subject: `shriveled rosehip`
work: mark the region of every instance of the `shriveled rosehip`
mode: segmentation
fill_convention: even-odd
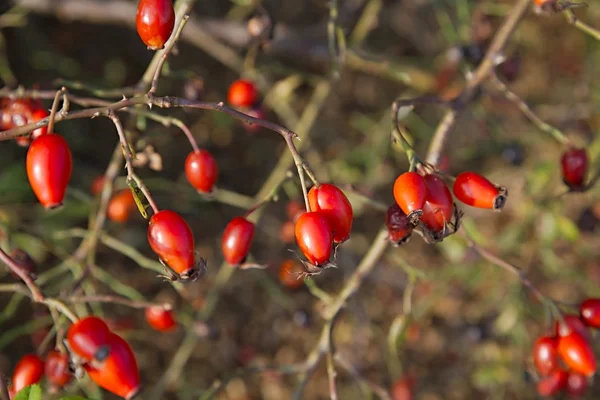
[[[413,377],[406,376],[398,379],[393,383],[391,391],[392,399],[395,400],[410,400],[414,399],[414,387],[415,383]]]
[[[544,377],[537,382],[537,391],[539,395],[544,396],[553,396],[559,393],[566,387],[568,378],[568,374],[564,369],[559,369],[554,371],[548,376]]]
[[[305,284],[301,278],[300,280],[300,274],[305,271],[298,262],[294,260],[288,259],[283,262],[280,267],[278,277],[281,284],[287,288],[292,290],[297,289]]]
[[[580,306],[580,319],[588,326],[595,328],[600,328],[600,298],[590,298],[582,302]]]
[[[91,379],[101,387],[110,392],[127,400],[132,398],[138,393],[140,386],[139,372],[135,356],[127,342],[118,335],[111,333],[108,338],[108,344],[110,348],[110,353],[107,359],[96,368],[89,364],[85,364],[84,367]]]
[[[59,388],[64,386],[70,382],[72,378],[72,375],[69,368],[69,359],[67,353],[62,353],[56,350],[52,350],[47,355],[45,363],[45,374],[46,378],[50,383]]]
[[[185,163],[185,173],[188,180],[195,189],[201,192],[210,192],[212,189],[217,179],[218,173],[218,168],[215,160],[209,152],[205,150],[198,150],[190,153],[187,157]]]
[[[93,316],[88,316],[73,323],[69,328],[67,334],[67,342],[70,350],[81,358],[86,361],[103,361],[108,355],[110,349],[108,339],[110,332],[108,327],[104,321],[97,317]]]
[[[595,374],[597,366],[595,356],[592,348],[587,338],[577,331],[573,330],[570,334],[560,337],[558,343],[558,350],[561,357],[567,366],[574,371],[582,374],[586,376],[591,376]]]
[[[228,92],[228,100],[229,104],[235,107],[252,108],[258,101],[259,97],[259,93],[254,83],[248,80],[240,79],[233,82],[230,86]]]
[[[429,174],[422,177],[425,181],[427,189],[426,200],[422,208],[423,212],[421,220],[432,232],[441,232],[447,224],[449,224],[453,216],[454,206],[452,196],[442,179],[435,175]]]
[[[328,262],[331,254],[333,239],[333,231],[326,216],[321,211],[305,212],[296,220],[295,234],[297,243],[300,249],[307,259],[313,264],[318,266]]]
[[[37,273],[37,265],[35,261],[31,257],[28,253],[21,249],[16,249],[12,250],[11,255],[12,259],[27,273],[28,276],[34,280],[37,278],[36,271]],[[18,279],[20,279],[18,275],[11,271],[11,275]]]
[[[238,265],[243,263],[249,252],[255,232],[255,227],[253,223],[242,217],[235,217],[230,221],[226,227],[222,237],[222,249],[225,260],[232,265]]]
[[[140,0],[137,10],[136,19],[136,27],[138,34],[142,40],[150,50],[161,50],[170,37],[174,27],[175,19],[175,12],[171,0]]]
[[[155,306],[146,308],[145,312],[145,316],[146,320],[151,327],[158,331],[163,332],[169,332],[175,330],[177,326],[177,323],[175,319],[172,311],[159,306]]]
[[[409,219],[413,220],[411,213],[416,213],[412,215],[420,215],[426,198],[427,190],[424,178],[416,172],[406,172],[398,177],[394,183],[393,192],[396,203],[409,218]]]
[[[346,196],[339,188],[334,185],[328,184],[320,184],[322,185],[312,187],[308,193],[308,198],[311,211],[322,211],[324,215],[328,218],[329,224],[333,231],[334,237],[333,239],[335,243],[340,243],[346,241],[349,237],[353,220],[353,212],[352,207]]]
[[[537,371],[543,376],[547,376],[553,371],[558,368],[559,361],[558,356],[558,342],[555,337],[547,336],[541,336],[536,342],[533,348],[533,358]]]
[[[567,394],[572,397],[578,397],[583,395],[586,391],[588,386],[587,379],[585,376],[576,372],[569,372],[566,387]]]
[[[15,393],[17,393],[22,389],[28,386],[38,383],[41,379],[44,373],[44,363],[36,354],[27,354],[21,358],[15,367],[12,379],[12,387]]]
[[[180,279],[185,280],[194,280],[198,278],[199,270],[195,262],[194,251],[195,246],[193,233],[188,225],[185,221],[178,213],[168,210],[162,210],[152,216],[149,223],[148,234],[148,240],[152,249],[166,265],[179,274]]]
[[[588,167],[588,157],[585,149],[572,148],[564,152],[561,159],[562,175],[564,183],[572,190],[581,190],[584,186],[585,182],[584,182]]]
[[[100,175],[94,179],[90,188],[90,192],[95,196],[101,193],[104,184],[106,179],[104,175]]]
[[[113,196],[110,201],[108,205],[107,212],[107,217],[112,221],[119,223],[124,223],[128,221],[130,217],[132,212],[136,210],[136,205],[134,197],[130,189],[124,189]]]
[[[407,242],[411,235],[414,227],[410,222],[406,215],[397,204],[393,204],[388,209],[386,216],[386,224],[388,231],[388,237],[391,242],[396,245]]]
[[[57,134],[47,134],[39,137],[33,141],[29,148],[27,153],[26,164],[27,173],[30,184],[35,194],[42,205],[47,209],[56,208],[62,204],[72,171],[72,160],[70,148],[66,140],[61,136]]]
[[[569,334],[571,330],[575,330],[581,334],[585,337],[589,339],[590,337],[587,327],[583,321],[576,315],[564,315],[563,317],[564,323],[558,320],[556,321],[555,326],[555,336],[565,336]]]
[[[504,206],[506,199],[506,190],[500,190],[486,178],[474,172],[463,172],[457,176],[453,187],[453,191],[458,200],[473,207],[499,210]]]

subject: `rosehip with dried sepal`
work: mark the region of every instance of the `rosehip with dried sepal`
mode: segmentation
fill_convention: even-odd
[[[333,230],[330,225],[327,217],[320,211],[305,212],[296,220],[295,233],[297,243],[300,249],[305,256],[313,265],[318,266],[328,263],[331,253],[333,241]]]
[[[507,196],[507,192],[505,188],[495,185],[483,176],[473,172],[463,172],[456,177],[453,188],[454,195],[463,203],[473,207],[497,210],[502,209],[506,201]]]
[[[201,149],[196,151],[192,151],[187,157],[185,163],[185,174],[187,179],[194,188],[200,192],[207,193],[211,191],[217,179],[218,173],[218,166],[213,156],[206,150]]]
[[[412,233],[414,226],[410,222],[407,216],[397,204],[393,204],[388,209],[386,216],[386,226],[388,230],[388,238],[393,245],[399,245],[408,242]]]
[[[561,160],[562,175],[564,183],[573,191],[577,191],[582,190],[585,186],[585,182],[584,182],[588,167],[588,157],[585,149],[572,148],[563,153]]]
[[[333,230],[333,239],[334,243],[341,243],[347,240],[349,237],[353,221],[353,210],[349,201],[343,192],[339,188],[334,185],[328,184],[320,184],[322,185],[312,187],[308,193],[308,198],[311,211],[321,211],[327,218],[330,226]]]
[[[170,37],[174,27],[175,19],[175,12],[171,0],[140,0],[137,10],[136,19],[136,27],[138,34],[146,46],[151,50],[158,50],[163,49],[165,44]]]
[[[402,210],[408,217],[411,222],[415,223],[422,214],[427,192],[426,184],[424,178],[419,174],[415,172],[406,172],[398,177],[394,183],[393,192],[395,201]]]

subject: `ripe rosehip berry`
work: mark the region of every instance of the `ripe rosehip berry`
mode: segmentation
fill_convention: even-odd
[[[391,391],[392,399],[395,400],[410,400],[414,399],[414,387],[415,383],[413,377],[406,376],[398,379],[393,383]]]
[[[92,380],[101,387],[110,392],[127,400],[133,398],[139,390],[140,386],[139,372],[135,356],[127,342],[118,335],[111,333],[108,338],[108,344],[110,348],[110,353],[108,357],[105,361],[96,367],[86,363],[84,367]]]
[[[46,378],[50,383],[59,388],[64,386],[70,382],[72,378],[72,375],[69,368],[69,359],[67,353],[62,353],[56,350],[52,350],[47,354],[45,365],[45,374]]]
[[[587,338],[577,331],[573,330],[570,334],[560,337],[558,343],[558,351],[565,364],[573,370],[586,376],[592,376],[596,371],[596,360],[591,346]]]
[[[42,108],[38,108],[32,112],[31,121],[30,119],[29,123],[34,123],[46,118],[50,115],[46,109]],[[33,140],[42,135],[47,134],[47,126],[45,126],[36,129],[31,133],[31,137]]]
[[[12,387],[15,393],[17,393],[22,389],[28,386],[38,383],[42,378],[44,371],[44,363],[36,354],[27,354],[21,358],[15,367],[12,379]]]
[[[149,223],[148,234],[148,240],[152,249],[166,265],[179,274],[180,280],[191,281],[196,280],[199,275],[199,269],[195,262],[194,251],[195,246],[193,233],[188,225],[182,217],[174,211],[166,210],[162,210],[152,216]]]
[[[569,372],[566,387],[567,392],[569,396],[574,397],[578,397],[583,395],[586,391],[588,386],[587,379],[585,376],[576,372]]]
[[[398,177],[394,183],[393,192],[396,203],[409,218],[412,222],[421,215],[427,192],[426,184],[424,178],[416,172],[406,172]]]
[[[538,381],[537,386],[537,391],[539,395],[544,396],[553,396],[557,394],[565,388],[567,384],[568,377],[568,373],[562,369],[557,369],[548,376],[544,377]]]
[[[250,80],[240,79],[233,82],[230,86],[228,92],[228,100],[229,104],[235,107],[251,108],[251,107],[255,106],[258,101],[259,97],[259,92],[255,85]]]
[[[167,310],[159,306],[155,306],[146,308],[145,312],[145,316],[146,320],[151,327],[158,331],[163,332],[169,332],[175,330],[177,326],[177,323],[171,310]]]
[[[47,209],[56,208],[62,204],[72,171],[72,160],[70,148],[66,140],[61,136],[57,134],[47,134],[39,137],[33,141],[27,152],[26,165],[27,173],[30,184],[35,194],[42,205]]]
[[[81,358],[86,361],[93,361],[91,360],[101,361],[105,360],[108,355],[110,348],[108,342],[108,338],[110,334],[109,328],[104,321],[97,317],[93,316],[88,316],[72,324],[69,328],[67,334],[67,342],[70,350]]]
[[[134,197],[130,189],[124,189],[113,196],[110,201],[107,208],[107,217],[112,221],[119,223],[124,223],[128,221],[133,211],[136,210],[136,205]]]
[[[140,0],[137,10],[136,19],[136,27],[138,34],[142,40],[150,50],[158,50],[163,49],[165,44],[170,37],[174,27],[175,19],[175,15],[173,6],[170,0]]]
[[[406,215],[397,204],[393,204],[388,209],[386,216],[386,224],[388,231],[388,238],[394,245],[398,245],[407,242],[410,238],[414,226],[410,222]]]
[[[558,344],[556,337],[546,336],[541,336],[536,342],[533,348],[533,358],[537,371],[543,376],[547,376],[553,371],[558,368],[558,352],[557,348]]]
[[[235,217],[230,221],[226,227],[222,237],[222,250],[225,260],[232,265],[238,265],[244,262],[249,252],[255,232],[255,227],[253,223],[242,217]]]
[[[327,263],[330,258],[333,240],[333,231],[326,216],[321,211],[305,212],[296,220],[295,233],[297,243],[300,249],[307,259],[313,264],[317,266]]]
[[[557,320],[555,323],[555,336],[565,336],[569,334],[573,330],[578,332],[584,336],[584,337],[589,339],[590,337],[587,327],[581,319],[576,315],[563,315],[564,324],[560,321]]]
[[[500,210],[504,206],[506,199],[506,190],[500,189],[484,177],[474,172],[463,172],[457,176],[453,187],[453,191],[458,200],[468,205],[479,208],[484,208],[496,210]]]
[[[584,182],[588,167],[588,158],[586,150],[573,148],[564,152],[561,159],[562,175],[564,183],[572,190],[581,190],[584,186]]]
[[[294,260],[288,259],[283,262],[280,267],[278,276],[280,283],[288,289],[292,290],[300,288],[304,283],[302,279],[300,279],[301,275],[300,274],[305,271],[298,262]]]
[[[600,328],[600,299],[596,298],[590,298],[582,302],[580,306],[580,319],[588,326],[595,328]]]
[[[439,232],[443,231],[446,225],[450,223],[453,215],[454,207],[452,196],[442,179],[435,175],[429,174],[422,177],[425,181],[427,189],[426,200],[422,208],[423,212],[420,220],[433,232]]]
[[[217,179],[218,173],[218,168],[215,160],[209,152],[205,150],[198,150],[190,153],[187,157],[185,163],[185,173],[188,180],[195,189],[201,192],[210,192],[212,189]]]
[[[90,192],[91,192],[93,196],[95,196],[101,193],[104,184],[106,179],[104,175],[100,175],[94,179],[91,186],[90,187]]]
[[[315,186],[310,189],[308,196],[311,211],[321,211],[328,219],[330,227],[333,229],[334,239],[334,243],[342,243],[348,239],[351,230],[353,219],[353,212],[352,207],[346,196],[339,188],[334,185],[328,184],[321,184],[319,187]]]
[[[36,271],[37,273],[37,265],[35,261],[31,257],[28,253],[21,249],[16,248],[11,252],[11,256],[16,263],[34,280],[37,278]],[[16,278],[20,279],[18,275],[11,271],[11,275]]]

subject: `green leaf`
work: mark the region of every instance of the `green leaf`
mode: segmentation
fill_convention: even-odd
[[[558,224],[558,228],[561,236],[567,240],[572,242],[576,242],[579,238],[579,229],[575,223],[570,219],[561,215],[556,218]]]
[[[150,206],[146,198],[137,185],[135,181],[131,180],[128,180],[128,184],[132,192],[137,207],[142,216],[146,219],[148,219],[148,215],[146,209]]]
[[[41,400],[42,396],[41,387],[37,384],[33,384],[35,385],[28,386],[19,391],[15,397],[14,400]]]

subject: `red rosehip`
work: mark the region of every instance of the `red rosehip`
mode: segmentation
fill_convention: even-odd
[[[291,221],[296,222],[297,218],[306,211],[304,204],[300,202],[295,200],[292,200],[287,203],[286,208],[286,214]]]
[[[102,361],[107,357],[109,352],[108,339],[110,332],[108,327],[104,321],[97,317],[93,316],[88,316],[72,324],[69,328],[67,334],[67,342],[70,350],[84,360],[89,361],[95,360]]]
[[[15,367],[12,379],[12,387],[15,393],[17,393],[25,387],[38,383],[42,378],[44,371],[44,363],[36,354],[27,354],[21,358]]]
[[[568,373],[561,369],[553,371],[549,376],[541,378],[537,383],[537,391],[539,395],[544,396],[553,396],[557,394],[565,388],[567,384],[568,377]]]
[[[163,49],[165,44],[170,37],[174,27],[175,19],[175,15],[173,6],[170,0],[140,0],[137,10],[136,19],[136,28],[139,36],[149,49],[154,50],[158,50]]]
[[[255,227],[253,223],[242,217],[235,217],[230,221],[226,227],[222,237],[222,249],[225,260],[232,265],[238,265],[244,262],[249,252],[255,232]]]
[[[110,350],[109,355],[104,362],[100,364],[96,367],[85,363],[84,367],[91,379],[101,387],[110,392],[127,400],[131,399],[138,393],[140,386],[139,372],[136,360],[134,354],[126,341],[116,334],[110,333],[108,337],[108,343]]]
[[[406,215],[397,204],[393,204],[388,209],[386,216],[386,224],[388,231],[388,237],[391,242],[396,245],[407,242],[411,235],[414,226],[410,222]]]
[[[558,350],[561,357],[567,366],[574,371],[582,374],[586,376],[592,376],[596,370],[596,360],[591,346],[587,338],[577,331],[573,330],[570,334],[560,337],[558,343]]]
[[[328,218],[329,224],[333,231],[335,243],[342,243],[348,239],[351,230],[353,219],[353,212],[352,207],[346,196],[339,188],[334,185],[328,184],[320,184],[322,185],[312,187],[308,193],[308,198],[311,211],[322,211],[324,215]]]
[[[243,111],[252,117],[259,119],[264,119],[268,116],[262,107],[257,107],[259,108],[255,108],[248,110]],[[242,120],[242,126],[248,133],[253,134],[259,132],[262,126],[254,123],[248,123]]]
[[[30,123],[34,123],[46,118],[50,115],[46,109],[42,108],[38,108],[32,112]],[[42,135],[47,134],[47,126],[43,126],[34,130],[31,134],[31,137],[33,140]]]
[[[185,173],[188,180],[195,189],[201,192],[210,192],[212,189],[217,179],[218,173],[218,168],[215,160],[209,152],[205,150],[198,150],[190,153],[187,157],[185,163]]]
[[[145,312],[145,316],[146,320],[151,327],[158,331],[163,332],[169,332],[175,330],[177,326],[177,323],[171,310],[167,310],[159,306],[155,306],[146,308]]]
[[[70,148],[66,140],[61,136],[57,134],[47,134],[39,137],[33,141],[27,152],[26,165],[27,173],[30,184],[35,194],[42,205],[47,209],[56,208],[62,204],[72,171],[72,160]]]
[[[406,376],[408,377],[402,377],[398,379],[393,383],[391,391],[392,399],[395,400],[410,400],[414,399],[414,378]]]
[[[480,208],[499,210],[504,206],[506,199],[506,190],[501,190],[486,178],[474,172],[463,172],[457,176],[453,187],[453,191],[458,200],[467,205]]]
[[[300,279],[300,274],[304,271],[302,267],[298,262],[294,260],[288,259],[283,262],[280,267],[278,275],[280,281],[282,285],[291,290],[297,289],[303,286],[304,283],[302,279]]]
[[[107,209],[107,217],[112,221],[119,223],[124,223],[128,221],[130,217],[132,212],[137,208],[134,197],[130,189],[124,189],[113,196],[109,202]]]
[[[533,357],[534,363],[540,375],[545,376],[549,375],[550,373],[558,368],[558,352],[557,348],[558,344],[556,337],[546,336],[541,336],[536,342],[533,348]]]
[[[47,354],[45,365],[45,374],[46,378],[50,383],[59,388],[64,386],[70,382],[72,378],[72,375],[69,368],[69,359],[67,353],[62,353],[56,350],[52,350]]]
[[[106,179],[104,175],[100,175],[94,179],[90,188],[90,192],[91,192],[93,196],[95,196],[101,193],[104,184]]]
[[[406,172],[398,177],[394,183],[393,192],[395,200],[398,205],[407,216],[412,220],[414,218],[411,214],[419,216],[422,211],[423,206],[425,202],[427,191],[425,180],[422,176],[415,172]]]
[[[429,174],[422,177],[425,181],[427,189],[426,200],[422,208],[423,212],[421,220],[432,232],[441,232],[451,220],[453,215],[454,207],[452,196],[442,179],[435,175]]]
[[[259,94],[258,90],[254,84],[248,80],[240,79],[233,82],[230,86],[228,92],[228,100],[229,104],[235,107],[239,107],[248,108],[253,107],[257,103],[259,98]]]
[[[562,175],[564,183],[572,190],[581,190],[584,186],[584,182],[588,166],[588,158],[586,150],[573,148],[564,152],[561,159]]]
[[[311,263],[318,266],[328,262],[331,254],[333,239],[333,232],[327,217],[321,211],[305,212],[296,220],[295,233],[297,243],[302,252]]]
[[[557,320],[555,323],[555,335],[560,337],[561,336],[565,336],[570,333],[571,330],[575,330],[581,334],[585,337],[589,339],[590,337],[587,327],[583,321],[576,315],[563,315],[564,325],[562,322]]]
[[[600,328],[600,299],[596,298],[589,298],[584,301],[580,306],[580,319],[588,326],[595,328]]]
[[[149,222],[148,233],[148,240],[152,249],[166,265],[179,274],[180,279],[186,281],[192,281],[197,279],[199,275],[199,269],[195,262],[195,257],[194,252],[195,246],[193,233],[188,225],[185,221],[178,213],[168,210],[162,210],[152,216]]]
[[[586,391],[588,386],[587,379],[585,376],[576,372],[570,372],[568,375],[566,387],[567,394],[572,397],[578,397],[583,395]]]

